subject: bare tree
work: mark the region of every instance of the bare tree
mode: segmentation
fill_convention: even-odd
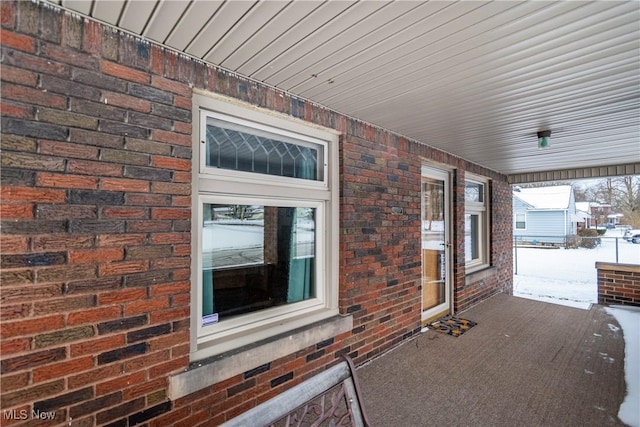
[[[640,176],[636,175],[630,175],[599,180],[596,184],[588,187],[584,190],[586,201],[593,202],[597,202],[611,206],[611,212],[623,214],[623,223],[636,227],[640,227]]]
[[[640,176],[626,176],[618,178],[618,188],[619,190],[617,194],[616,201],[619,208],[624,211],[640,211]]]

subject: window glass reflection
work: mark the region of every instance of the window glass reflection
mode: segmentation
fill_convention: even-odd
[[[300,207],[283,207],[256,205],[204,204],[202,244],[203,282],[203,325],[215,323],[233,315],[251,312],[280,305],[294,303],[315,297],[315,277],[316,213],[314,208]]]

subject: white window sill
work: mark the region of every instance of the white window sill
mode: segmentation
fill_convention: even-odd
[[[174,375],[169,378],[168,398],[174,400],[183,397],[202,389],[300,350],[314,344],[349,331],[353,328],[353,316],[338,316],[333,317],[267,340],[207,359],[200,362],[195,362],[183,372]]]

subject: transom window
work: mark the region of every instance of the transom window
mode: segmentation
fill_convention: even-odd
[[[337,182],[337,135],[309,125],[220,99],[196,95],[195,100],[199,119],[198,134],[194,139],[194,159],[199,166],[194,172],[193,211],[192,226],[194,287],[192,328],[194,332],[192,359],[199,359],[234,349],[337,314],[338,196],[333,183]]]
[[[279,135],[260,129],[252,128],[238,120],[234,123],[217,118],[209,114],[206,118],[206,152],[204,157],[206,166],[225,169],[317,181],[323,179],[323,146],[283,135]]]

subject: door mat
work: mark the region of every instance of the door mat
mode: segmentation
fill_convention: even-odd
[[[469,320],[456,317],[451,315],[447,315],[427,325],[429,329],[433,330],[440,333],[451,335],[456,337],[461,335],[472,327],[477,325],[477,323]]]

